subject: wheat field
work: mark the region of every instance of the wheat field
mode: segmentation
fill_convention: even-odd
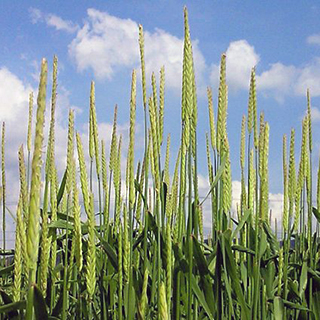
[[[1,301],[0,319],[198,319],[271,319],[320,319],[320,268],[319,264],[320,174],[318,170],[318,181],[312,181],[312,127],[310,95],[308,90],[306,114],[302,122],[302,140],[300,144],[295,140],[295,129],[283,137],[283,203],[281,239],[276,236],[277,231],[271,228],[269,202],[269,125],[257,106],[255,68],[251,72],[248,109],[243,117],[239,139],[241,179],[241,196],[235,217],[231,213],[232,191],[230,152],[227,127],[228,89],[226,81],[226,54],[221,54],[218,106],[213,106],[213,89],[207,89],[209,130],[205,137],[198,137],[197,95],[192,47],[186,7],[184,13],[184,37],[181,106],[181,131],[179,153],[170,154],[170,135],[164,137],[165,91],[165,68],[160,69],[160,83],[156,84],[156,76],[146,79],[143,26],[139,26],[140,70],[133,70],[131,83],[129,145],[126,151],[123,147],[123,138],[117,129],[117,107],[115,107],[110,152],[106,154],[106,142],[99,139],[95,100],[95,83],[91,82],[90,109],[88,120],[89,138],[87,150],[74,124],[74,110],[69,110],[67,145],[67,159],[63,176],[58,176],[55,155],[55,110],[56,106],[58,58],[53,58],[51,104],[46,106],[48,74],[47,60],[43,59],[37,95],[35,123],[33,123],[34,94],[30,93],[28,135],[18,151],[20,189],[18,203],[14,214],[16,223],[14,257],[12,261],[6,258],[12,253],[6,249],[6,180],[5,159],[6,149],[5,138],[6,126],[2,124],[1,163],[1,202],[3,245],[1,249],[0,286]],[[210,187],[205,198],[199,197],[198,176],[198,138],[206,140],[208,178]],[[136,107],[144,110],[144,153],[140,160],[135,153]],[[205,235],[203,229],[203,205],[209,202],[212,224],[209,237]],[[48,144],[44,144],[44,112],[50,112]],[[122,170],[121,155],[125,155],[126,169]],[[142,88],[137,88],[137,77],[141,75]],[[136,100],[138,90],[142,91],[142,101]],[[301,150],[299,159],[295,159],[295,152]],[[170,162],[174,164],[174,172],[170,172]]]

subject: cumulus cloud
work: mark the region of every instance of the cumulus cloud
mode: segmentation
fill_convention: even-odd
[[[268,95],[273,95],[276,99],[283,100],[286,95],[292,95],[292,93],[299,96],[305,96],[308,88],[313,97],[320,96],[320,56],[299,67],[289,65],[285,65],[279,62],[271,65],[269,69],[257,76],[257,89],[263,91]]]
[[[0,70],[0,84],[1,82],[0,91],[0,97],[1,103],[0,114],[0,118],[4,121],[15,121],[23,114],[24,116],[24,111],[27,105],[28,97],[30,91],[32,90],[30,85],[25,85],[17,76],[12,73],[6,68],[2,67]]]
[[[92,8],[87,10],[87,16],[81,28],[73,22],[52,14],[46,14],[35,8],[29,8],[32,23],[45,23],[50,27],[70,33],[76,33],[75,37],[70,44],[68,48],[69,53],[79,71],[91,69],[97,78],[106,78],[111,79],[115,73],[123,68],[139,68],[138,23],[131,19],[122,19]],[[272,63],[269,67],[257,75],[257,89],[265,95],[273,97],[281,103],[288,94],[304,95],[308,87],[313,96],[320,96],[320,57],[317,57],[301,66],[287,65],[281,62]],[[152,71],[158,72],[164,64],[166,71],[166,82],[169,88],[181,89],[182,74],[183,39],[175,36],[161,29],[156,29],[153,31],[145,30],[145,54],[147,77],[149,79]],[[244,39],[230,42],[226,51],[227,59],[227,81],[230,91],[248,90],[251,69],[259,63],[260,57],[253,45]],[[211,84],[217,88],[219,81],[219,64],[213,64],[209,68],[199,48],[198,41],[193,41],[193,47],[197,84],[201,92],[206,84],[207,70],[209,69]],[[315,34],[307,37],[307,44],[320,44],[320,34]]]
[[[79,71],[88,69],[92,69],[97,77],[102,78],[112,78],[113,74],[122,67],[133,68],[139,68],[138,23],[130,19],[121,19],[104,12],[93,9],[88,9],[87,13],[88,15],[83,27],[78,32],[75,38],[69,46],[69,54],[74,60]],[[180,88],[181,84],[182,57],[183,51],[183,40],[161,29],[156,29],[154,32],[144,31],[145,41],[145,56],[147,75],[149,79],[151,71],[158,72],[164,64],[166,71],[166,81],[169,87]],[[205,68],[205,60],[198,47],[198,42],[194,40],[193,44],[195,67],[198,75],[197,80],[201,82],[200,76]]]
[[[314,34],[307,37],[307,43],[309,44],[320,45],[320,34]]]
[[[281,230],[283,213],[283,194],[279,193],[275,194],[271,193],[269,193],[269,210],[271,213],[271,226],[274,230],[275,228],[275,222],[277,219],[277,226],[279,231]]]
[[[283,198],[283,194],[279,193],[277,194],[269,193],[269,210],[271,213],[271,225],[274,230],[275,224],[275,219],[277,219],[278,229],[282,222]],[[237,208],[240,204],[241,192],[241,182],[235,179],[232,183],[232,200],[231,215],[238,221],[237,212]],[[206,235],[210,234],[212,217],[211,203],[209,198],[203,205],[204,228]],[[208,179],[207,177],[199,176],[199,194],[205,196],[209,189]]]
[[[28,84],[26,84],[18,77],[7,68],[3,67],[0,70],[0,80],[2,85],[0,87],[0,99],[2,102],[0,106],[0,120],[5,122],[6,133],[5,146],[7,180],[11,191],[8,195],[8,201],[16,202],[18,198],[19,187],[18,178],[18,160],[17,153],[21,144],[26,145],[26,140],[28,120],[29,95],[32,90],[34,93],[34,102],[33,135],[34,135],[37,89]],[[57,97],[56,118],[56,154],[57,166],[61,173],[65,165],[68,110],[71,107],[78,115],[81,111],[78,107],[71,105],[69,98],[69,92],[60,84]],[[44,147],[47,144],[46,139],[48,135],[50,116],[50,111],[49,90],[48,93],[47,106],[45,116],[45,136]]]
[[[296,94],[301,95],[306,95],[306,92],[309,87],[310,91],[310,92],[312,96],[320,96],[320,59],[319,57],[314,59],[310,62],[301,68],[299,74],[295,88]]]
[[[257,85],[259,89],[264,90],[272,90],[286,92],[292,90],[293,83],[292,82],[292,78],[297,76],[297,69],[293,66],[286,66],[281,63],[274,63],[269,67],[271,68],[261,73],[257,78]]]
[[[257,90],[261,92],[266,96],[272,96],[281,103],[286,96],[294,94],[300,96],[304,96],[309,87],[312,96],[320,96],[320,57],[317,57],[300,66],[287,65],[281,62],[272,63],[264,70],[256,75],[257,83]],[[260,61],[260,57],[253,46],[245,40],[238,40],[230,43],[226,51],[227,84],[228,84],[230,91],[244,90],[248,90],[249,86],[251,68],[257,65]],[[211,67],[210,81],[213,86],[217,87],[219,83],[219,65],[213,64]],[[315,35],[310,41],[316,42]]]
[[[46,22],[48,26],[51,26],[56,28],[56,30],[60,30],[65,31],[69,33],[73,33],[77,31],[78,30],[78,26],[72,22],[68,20],[63,20],[61,17],[54,15],[51,14],[46,17]]]
[[[248,89],[250,80],[250,73],[252,68],[259,63],[260,59],[259,55],[255,51],[254,47],[245,40],[238,40],[230,43],[226,52],[227,83],[230,90],[236,91],[240,89]],[[211,83],[215,86],[217,86],[219,81],[219,65],[213,65],[210,77]]]
[[[275,219],[277,219],[277,223],[282,223],[283,201],[283,194],[279,193],[275,194],[273,193],[269,193],[269,212],[271,212],[271,225],[273,229],[275,225]],[[232,193],[233,197],[232,206],[232,211],[235,215],[236,213],[237,207],[240,203],[241,193],[241,182],[236,180],[232,181]]]
[[[33,24],[35,24],[39,22],[42,22],[43,20],[43,15],[41,11],[39,9],[35,8],[30,8],[29,11],[30,17]]]
[[[287,94],[294,92],[296,83],[292,79],[297,79],[298,75],[298,71],[296,67],[283,65],[283,64],[278,62],[278,63],[271,64],[270,69],[263,72],[257,76],[257,89],[262,91],[268,95],[272,95],[278,100],[282,101],[284,96]]]
[[[311,113],[312,121],[317,123],[320,122],[320,110],[316,107],[311,107]]]
[[[16,201],[19,192],[17,176],[18,178],[18,162],[17,153],[20,145],[26,143],[26,138],[28,121],[28,104],[29,94],[32,90],[34,93],[34,115],[36,108],[36,90],[29,85],[24,83],[14,74],[6,68],[0,68],[0,80],[2,84],[0,90],[0,99],[2,103],[0,107],[0,119],[4,121],[6,126],[6,142],[6,165],[8,177],[8,182],[10,186],[14,185],[14,188],[10,188],[9,201]],[[66,133],[58,120],[57,123],[57,135],[61,134],[61,138]],[[58,107],[57,112],[57,119],[61,119],[65,117],[64,113],[62,117],[62,112]],[[45,122],[47,131],[49,120],[49,113],[47,110]],[[62,94],[60,98],[58,95],[58,102],[62,100],[66,101],[67,98]]]
[[[39,9],[35,8],[30,8],[29,10],[32,23],[35,24],[40,22],[45,23],[50,27],[54,27],[56,30],[60,31],[64,31],[68,33],[73,33],[77,31],[79,27],[78,26],[78,25],[69,20],[65,20],[60,17],[53,14],[46,14],[40,11]]]
[[[292,93],[299,96],[305,96],[308,88],[312,96],[320,96],[320,58],[314,58],[313,60],[300,67],[289,65],[285,65],[279,62],[271,65],[269,69],[257,76],[257,89],[262,91],[268,95],[272,95],[279,100],[283,100],[286,95],[291,95]]]
[[[138,38],[138,24],[130,19],[120,19],[94,9],[88,9],[88,17],[83,27],[78,32],[76,37],[69,46],[69,52],[71,56],[75,58],[76,65],[80,71],[90,68],[92,68],[97,77],[111,77],[116,67],[123,66],[131,67],[133,63],[137,61],[139,57]]]

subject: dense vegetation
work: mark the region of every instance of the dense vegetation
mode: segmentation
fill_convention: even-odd
[[[269,127],[262,112],[258,122],[255,76],[256,69],[252,68],[247,116],[243,116],[240,144],[241,197],[236,220],[231,214],[231,173],[227,127],[227,113],[226,56],[222,54],[216,120],[212,99],[212,92],[208,88],[208,108],[210,131],[206,138],[210,189],[206,198],[199,200],[197,165],[197,100],[193,58],[186,8],[184,12],[185,29],[182,82],[181,125],[181,143],[173,175],[169,175],[170,137],[163,137],[165,72],[161,68],[159,91],[154,73],[151,80],[152,94],[147,98],[143,29],[140,25],[139,40],[141,58],[142,102],[145,118],[145,146],[143,158],[138,161],[135,156],[136,70],[132,74],[129,141],[125,174],[121,169],[122,137],[117,132],[117,111],[115,107],[113,128],[109,158],[106,154],[104,141],[99,140],[95,106],[95,86],[91,84],[89,127],[89,150],[84,150],[80,135],[74,130],[74,112],[70,109],[69,118],[66,168],[63,177],[58,177],[55,161],[55,113],[57,90],[57,57],[54,58],[51,103],[51,117],[48,144],[44,147],[44,116],[46,107],[47,61],[42,60],[34,138],[32,142],[32,118],[33,98],[30,94],[29,119],[25,161],[23,145],[19,150],[20,195],[16,213],[16,235],[13,264],[5,265],[7,250],[3,247],[0,277],[2,303],[0,307],[1,319],[260,319],[320,319],[320,281],[318,225],[312,227],[313,217],[320,220],[320,188],[318,183],[317,206],[312,208],[312,142],[310,98],[308,93],[307,113],[302,124],[301,155],[297,171],[295,157],[295,131],[291,131],[288,158],[287,137],[283,136],[283,205],[282,238],[280,243],[270,225],[268,174]],[[3,123],[2,138],[2,185],[3,239],[5,245],[6,197],[5,172],[5,127]],[[205,201],[211,202],[212,226],[210,239],[204,238],[202,208]],[[88,153],[90,158],[89,165],[85,160]]]

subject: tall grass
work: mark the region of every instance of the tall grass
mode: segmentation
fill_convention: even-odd
[[[57,58],[54,56],[50,127],[45,162],[43,162],[44,116],[46,105],[47,61],[42,60],[33,145],[31,136],[33,98],[30,94],[27,146],[28,157],[25,163],[23,146],[19,150],[20,194],[16,214],[16,236],[13,264],[1,266],[0,273],[2,304],[0,308],[0,319],[251,319],[320,319],[320,278],[318,237],[320,216],[320,168],[318,172],[316,207],[312,207],[312,137],[310,93],[307,93],[307,115],[303,121],[300,159],[297,174],[295,131],[291,130],[290,139],[283,137],[283,209],[281,242],[271,228],[269,204],[269,170],[268,161],[270,128],[261,112],[259,121],[254,67],[251,73],[247,116],[243,116],[239,142],[241,178],[241,196],[236,219],[231,211],[232,194],[230,154],[227,126],[228,88],[226,80],[226,54],[221,55],[218,107],[214,110],[212,89],[208,87],[208,129],[206,143],[209,189],[205,198],[200,202],[198,186],[198,172],[197,97],[193,56],[187,10],[184,9],[185,33],[183,55],[181,115],[181,140],[178,155],[170,156],[170,136],[164,138],[165,88],[165,69],[161,67],[159,89],[153,72],[151,79],[151,92],[148,96],[144,54],[144,41],[143,28],[139,25],[139,42],[141,58],[142,101],[137,101],[137,71],[133,70],[130,100],[130,123],[126,173],[122,171],[122,137],[117,130],[117,106],[115,110],[109,157],[105,153],[105,142],[99,140],[95,101],[95,86],[91,83],[89,122],[89,150],[84,149],[80,134],[74,127],[74,113],[70,110],[67,144],[67,161],[64,175],[58,178],[55,159],[55,112],[57,89]],[[135,134],[136,108],[144,108],[145,135],[144,156],[138,160],[135,154]],[[2,186],[3,246],[1,253],[4,258],[9,253],[5,246],[6,213],[5,192],[5,124],[2,126]],[[203,204],[210,202],[212,225],[208,240],[203,233]],[[173,176],[169,172],[169,162],[175,160]],[[90,159],[89,169],[85,160],[88,153]],[[85,219],[81,220],[81,211],[85,212]],[[42,171],[46,180],[41,184]],[[96,200],[99,208],[93,207]]]

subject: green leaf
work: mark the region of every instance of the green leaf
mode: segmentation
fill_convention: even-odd
[[[268,242],[272,251],[272,254],[274,254],[279,251],[280,247],[279,243],[275,236],[270,228],[270,226],[264,221],[263,220],[262,225],[264,230],[267,236]]]
[[[285,300],[283,300],[284,305],[289,308],[292,309],[303,311],[304,311],[310,312],[310,308],[309,310],[308,308],[301,305],[302,304],[295,303]]]
[[[312,211],[318,222],[319,224],[320,222],[320,212],[314,207],[313,206]]]
[[[225,166],[226,162],[226,156],[225,154],[221,160],[221,163],[215,176],[214,180],[208,193],[200,204],[199,206],[202,206],[203,204],[209,196],[214,189],[217,184],[219,181],[224,171]]]
[[[134,288],[131,282],[129,282],[129,286],[128,288],[129,292],[128,297],[129,297],[128,312],[128,320],[130,320],[134,319],[135,307],[136,304],[135,299],[135,293]]]
[[[283,301],[281,297],[276,296],[274,299],[274,319],[277,320],[283,320],[284,318],[284,305]]]
[[[216,306],[216,313],[221,315],[222,311],[222,298],[221,300],[222,292],[222,267],[223,261],[222,254],[221,241],[219,238],[216,245],[216,254],[215,275],[215,280],[213,286],[213,291],[215,296]]]
[[[267,248],[267,238],[265,233],[262,229],[261,234],[261,236],[259,248],[259,259],[261,259],[265,252]]]
[[[59,298],[57,302],[52,311],[52,312],[51,316],[54,317],[58,317],[60,314],[62,310],[63,302],[63,294],[61,294],[60,293]],[[50,317],[49,318],[50,320]]]
[[[61,219],[54,221],[49,224],[48,226],[49,228],[58,229],[64,229],[73,230],[74,228],[72,224],[70,224],[70,221],[68,222],[64,220],[59,220]]]
[[[58,266],[57,264],[53,270],[53,275],[56,277],[58,273],[60,273],[63,269],[64,267],[62,263],[59,263]]]
[[[63,179],[62,179],[59,190],[57,196],[57,207],[58,207],[62,199],[64,192],[66,183],[67,175],[67,168],[64,173]]]
[[[103,248],[107,254],[110,261],[112,265],[117,272],[118,269],[118,261],[117,256],[114,250],[110,245],[108,242],[101,238],[100,239],[101,243],[103,247]]]
[[[252,250],[246,247],[239,245],[232,245],[231,249],[232,247],[232,251],[233,250],[241,252],[247,253],[253,256],[255,256],[255,252]]]
[[[241,287],[239,278],[237,273],[236,264],[234,257],[231,250],[231,246],[229,240],[230,240],[228,231],[226,231],[222,236],[222,240],[223,240],[226,257],[226,271],[230,277],[231,279],[231,284],[235,293],[237,298],[236,298],[240,305],[241,309],[241,319],[244,319],[249,320],[249,310]]]
[[[313,308],[313,312],[316,320],[320,320],[320,291],[315,291],[317,292],[313,293],[313,302],[312,304]]]
[[[9,317],[14,316],[14,313],[17,317],[18,313],[15,311],[20,310],[24,310],[26,307],[26,301],[17,301],[19,302],[14,302],[6,304],[2,306],[0,306],[0,314],[3,313],[9,313]]]
[[[299,285],[297,280],[292,281],[291,279],[288,279],[289,288],[290,292],[294,297],[296,299],[302,300],[300,298],[298,289]]]
[[[57,215],[58,219],[64,220],[68,220],[70,224],[71,221],[73,224],[74,220],[73,216],[68,215],[61,212],[57,212]]]
[[[214,319],[211,313],[211,311],[206,301],[203,293],[200,289],[198,285],[194,276],[195,275],[192,275],[191,282],[192,289],[197,297],[197,298],[199,302],[202,306],[206,312],[209,318],[209,319]]]
[[[233,240],[238,233],[243,227],[249,218],[251,214],[252,210],[250,209],[249,209],[245,211],[243,216],[242,216],[240,221],[237,226],[232,233],[231,237]]]
[[[207,262],[200,247],[198,240],[194,237],[192,235],[193,246],[193,250],[195,261],[200,273],[200,275],[205,275],[209,273]]]
[[[299,295],[302,300],[303,296],[303,295],[307,286],[308,278],[308,270],[307,263],[305,260],[302,265],[300,277],[300,282],[299,280],[300,286],[299,291]]]
[[[44,298],[39,288],[35,285],[34,286],[34,307],[36,320],[48,320],[48,317],[47,306],[45,302]]]

